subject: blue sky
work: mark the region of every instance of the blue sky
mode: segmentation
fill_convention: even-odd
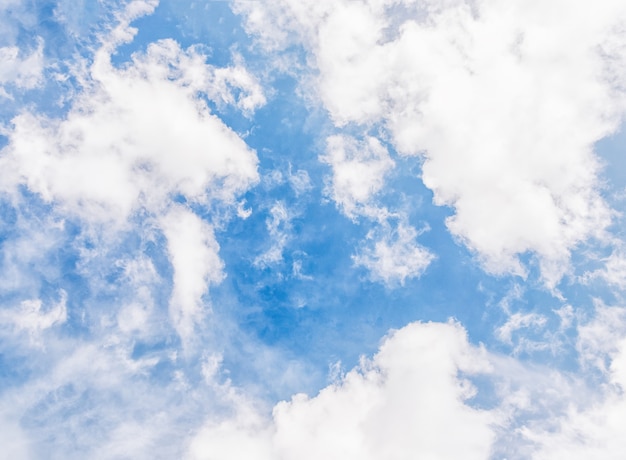
[[[626,410],[626,243],[622,215],[626,201],[623,118],[626,108],[626,10],[621,1],[571,2],[399,0],[299,1],[4,1],[0,3],[0,442],[11,459],[358,459],[488,459],[619,458],[626,448],[623,432]]]

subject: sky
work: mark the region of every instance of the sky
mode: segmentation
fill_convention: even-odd
[[[626,451],[626,129],[626,4],[621,0],[355,0],[190,1],[186,0],[0,0],[0,446],[10,459],[357,460],[446,459],[621,459]]]

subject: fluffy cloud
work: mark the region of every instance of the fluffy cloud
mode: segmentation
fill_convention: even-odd
[[[435,204],[452,206],[456,212],[447,222],[449,230],[477,253],[487,270],[496,273],[510,272],[525,276],[526,269],[517,257],[529,251],[538,255],[545,283],[553,287],[568,268],[570,250],[584,240],[601,236],[612,215],[599,193],[598,163],[592,151],[595,142],[616,130],[623,107],[624,64],[619,52],[625,45],[621,31],[626,12],[622,2],[609,0],[590,13],[583,5],[572,6],[565,1],[500,3],[491,1],[470,4],[466,2],[388,1],[337,2],[320,6],[286,0],[268,4],[240,2],[237,9],[246,14],[248,29],[275,50],[297,40],[306,47],[319,74],[316,78],[318,95],[338,127],[352,122],[366,127],[382,122],[399,154],[423,156],[422,181],[433,191]]]
[[[594,390],[586,389],[586,393],[577,393],[568,403],[567,408],[548,423],[520,427],[521,433],[537,447],[532,458],[542,459],[565,458],[577,459],[596,458],[617,459],[621,457],[626,447],[626,441],[623,436],[623,427],[626,422],[626,398],[624,394],[626,387],[626,312],[623,307],[611,307],[598,304],[593,318],[579,328],[578,346],[582,366],[600,371],[602,376],[601,385],[594,382]]]
[[[626,287],[626,259],[623,248],[619,247],[613,251],[610,256],[603,260],[604,267],[584,274],[582,278],[582,282],[588,282],[594,279],[601,279],[605,281],[610,285],[614,286],[623,291]]]
[[[171,262],[174,268],[174,285],[171,303],[172,318],[181,334],[189,337],[209,283],[222,280],[222,265],[211,227],[178,201],[201,207],[235,207],[239,195],[258,181],[256,154],[210,110],[202,98],[207,97],[219,103],[232,103],[248,114],[265,101],[259,85],[239,61],[234,67],[219,69],[207,64],[205,56],[193,47],[183,51],[172,39],[150,44],[145,52],[133,55],[132,61],[120,69],[111,65],[111,55],[119,44],[132,39],[134,30],[128,26],[132,19],[152,11],[155,2],[131,2],[119,17],[120,23],[103,42],[88,70],[79,76],[85,89],[75,100],[69,113],[61,119],[49,118],[25,111],[14,118],[7,134],[9,141],[0,158],[2,190],[18,202],[22,186],[51,204],[58,215],[76,218],[95,228],[104,225],[111,231],[128,229],[131,217],[143,216],[148,226],[156,226],[167,238]]]
[[[362,142],[348,135],[334,135],[327,138],[326,153],[319,159],[331,167],[332,172],[328,181],[326,193],[332,198],[343,213],[355,221],[362,218],[374,221],[377,225],[369,232],[360,252],[353,257],[356,265],[366,268],[370,273],[372,280],[381,281],[390,286],[398,283],[402,285],[407,278],[419,277],[435,256],[416,242],[417,231],[404,222],[392,224],[391,220],[406,220],[402,213],[392,212],[377,202],[377,196],[383,189],[386,175],[396,166],[386,149],[377,138],[367,136]]]
[[[265,422],[256,415],[245,412],[222,423],[209,423],[197,436],[191,445],[191,459],[239,458],[245,453],[259,459],[269,458],[292,459],[356,459],[447,458],[485,459],[488,455],[495,435],[490,425],[496,422],[495,414],[468,406],[465,401],[474,395],[474,388],[460,373],[466,376],[489,372],[489,365],[482,350],[469,345],[463,329],[456,324],[414,323],[390,335],[382,345],[378,354],[347,374],[338,382],[324,389],[314,399],[300,394],[275,406],[271,423]]]
[[[374,280],[381,281],[388,285],[393,285],[397,283],[403,284],[407,278],[419,277],[423,273],[434,258],[434,255],[417,243],[416,240],[418,233],[411,227],[399,222],[397,228],[393,229],[388,225],[384,225],[379,229],[372,230],[368,236],[360,253],[353,257],[355,264],[367,268]]]
[[[22,301],[18,309],[0,311],[0,324],[6,324],[13,328],[18,332],[27,332],[29,336],[31,344],[36,345],[41,345],[41,333],[46,330],[56,325],[63,324],[67,319],[67,311],[66,306],[67,296],[65,292],[61,290],[61,299],[51,307],[43,309],[43,302],[39,299],[34,299]]]
[[[512,344],[512,339],[513,333],[525,328],[540,328],[544,326],[547,320],[546,316],[534,313],[528,313],[526,314],[518,312],[510,316],[505,324],[496,330],[496,335],[498,339],[510,345]]]
[[[195,460],[239,458],[246,455],[259,459],[379,459],[431,458],[442,459],[469,458],[551,459],[556,458],[620,458],[625,447],[622,432],[626,399],[622,391],[626,386],[626,347],[623,309],[618,307],[599,307],[597,314],[580,328],[580,345],[610,364],[602,370],[601,385],[569,374],[494,354],[469,344],[463,328],[454,323],[414,323],[390,334],[372,359],[363,358],[360,365],[312,397],[301,394],[275,405],[271,418],[264,418],[249,400],[238,399],[231,416],[209,421],[191,442],[188,457]],[[592,339],[601,332],[608,338],[601,343]],[[481,410],[475,401],[483,401]]]
[[[40,39],[36,50],[25,56],[21,56],[20,50],[17,46],[0,47],[0,94],[6,97],[10,97],[2,87],[7,84],[12,84],[19,88],[31,89],[41,82],[43,67],[43,40]]]
[[[211,68],[204,63],[204,57],[191,50],[184,52],[172,40],[151,44],[145,55],[136,55],[132,65],[119,70],[112,67],[104,50],[99,51],[91,72],[91,87],[76,102],[72,111],[62,120],[46,119],[27,112],[15,117],[2,160],[4,190],[10,191],[23,184],[46,200],[57,204],[63,211],[93,221],[123,223],[131,213],[142,208],[158,213],[167,207],[168,201],[177,194],[206,205],[211,198],[232,203],[236,195],[257,181],[256,155],[195,96],[211,83]]]
[[[219,257],[219,246],[214,236],[212,228],[195,214],[183,208],[175,207],[168,212],[162,219],[162,227],[166,238],[171,261],[174,271],[173,280],[174,284],[170,306],[170,314],[175,326],[181,337],[188,339],[193,335],[193,326],[202,316],[203,311],[202,298],[209,284],[220,282],[223,278],[223,263]]]
[[[327,138],[326,154],[320,159],[332,167],[332,174],[328,193],[347,216],[354,218],[359,215],[363,215],[375,217],[380,211],[373,205],[372,199],[383,188],[385,176],[395,165],[387,150],[376,138],[368,137],[362,142],[346,135],[337,135]]]

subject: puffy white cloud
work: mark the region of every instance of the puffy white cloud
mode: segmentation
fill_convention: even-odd
[[[372,230],[368,236],[361,251],[353,257],[355,264],[366,268],[370,271],[370,275],[374,280],[381,281],[390,286],[396,283],[404,284],[405,279],[419,277],[433,260],[435,256],[416,242],[417,233],[415,229],[400,222],[397,227],[393,229],[388,225],[383,225],[380,229]]]
[[[26,112],[17,116],[2,158],[4,188],[10,190],[22,183],[46,200],[54,202],[64,211],[95,221],[123,222],[131,213],[142,207],[157,213],[175,193],[201,203],[214,199],[232,202],[235,196],[257,180],[256,156],[237,135],[224,125],[196,96],[210,80],[210,68],[205,65],[203,57],[192,50],[185,52],[173,41],[168,40],[150,45],[145,55],[136,55],[132,65],[122,69],[114,69],[108,61],[109,55],[101,49],[91,72],[94,84],[77,100],[73,109],[64,120],[50,120]]]
[[[67,319],[67,311],[66,307],[67,295],[65,291],[60,291],[60,300],[53,306],[43,309],[43,302],[39,299],[33,299],[22,301],[18,309],[0,311],[0,322],[13,327],[19,332],[27,332],[30,338],[31,344],[36,345],[41,345],[41,333],[45,330],[57,325],[63,324]]]
[[[621,249],[619,243],[617,248],[613,251],[610,256],[603,260],[603,267],[599,269],[590,272],[586,272],[582,277],[581,281],[587,282],[593,279],[602,279],[610,285],[614,286],[622,290],[626,287],[626,258],[622,247]]]
[[[578,459],[595,458],[620,459],[626,447],[626,441],[623,435],[623,427],[626,422],[626,399],[624,391],[626,387],[626,316],[623,307],[610,307],[598,304],[595,315],[590,321],[579,328],[578,346],[583,367],[591,366],[601,371],[603,377],[599,386],[595,381],[593,390],[587,388],[582,390],[588,392],[571,395],[566,408],[549,421],[533,425],[520,427],[520,432],[536,446],[532,458],[542,459],[565,458]]]
[[[619,56],[626,42],[621,32],[626,15],[622,1],[607,1],[591,12],[583,5],[557,0],[546,2],[469,2],[383,1],[338,2],[316,6],[303,2],[284,0],[267,4],[240,1],[237,8],[246,14],[248,29],[276,50],[297,39],[307,48],[318,73],[316,78],[319,97],[338,126],[356,122],[367,128],[374,123],[383,123],[399,153],[424,157],[421,179],[433,192],[435,204],[452,206],[456,212],[447,222],[449,230],[475,251],[489,272],[527,274],[518,256],[529,251],[538,255],[545,283],[554,287],[568,267],[570,250],[591,237],[602,237],[612,215],[599,193],[598,162],[593,153],[593,144],[615,130],[624,107],[624,61]]]
[[[219,247],[211,227],[194,213],[180,207],[174,207],[163,217],[161,225],[166,238],[171,261],[174,271],[173,281],[174,285],[170,305],[170,315],[179,334],[183,339],[188,339],[192,336],[194,323],[203,316],[202,298],[210,283],[219,283],[223,278],[223,263],[219,256]]]
[[[296,394],[289,402],[282,402],[274,407],[272,422],[265,421],[255,413],[242,412],[237,416],[220,423],[212,422],[199,432],[191,445],[191,459],[241,458],[244,453],[255,458],[302,459],[355,459],[456,458],[487,459],[494,437],[492,426],[498,418],[488,411],[472,408],[464,402],[475,394],[473,386],[459,374],[472,375],[489,372],[490,366],[483,351],[469,344],[462,328],[456,324],[415,323],[391,334],[371,360],[364,359],[360,366],[346,374],[340,381],[325,388],[314,398]]]
[[[219,460],[248,458],[258,460],[271,460],[276,458],[271,442],[272,429],[267,422],[259,413],[258,409],[245,400],[238,400],[235,404],[235,413],[225,420],[208,422],[193,438],[189,444],[189,448],[185,458],[189,460]]]
[[[470,384],[457,376],[461,370],[470,374],[489,370],[487,362],[481,358],[481,353],[469,345],[462,329],[454,324],[411,324],[395,333],[386,341],[371,362],[364,362],[359,370],[349,372],[340,383],[326,388],[312,400],[301,395],[275,407],[274,415],[277,431],[275,438],[276,445],[285,458],[337,458],[372,459],[381,458],[398,459],[417,456],[421,458],[486,458],[494,435],[489,425],[495,421],[489,412],[470,408],[463,401],[474,394]]]
[[[1,188],[17,202],[22,186],[53,205],[55,214],[79,219],[89,227],[113,233],[130,228],[132,218],[142,215],[147,227],[157,227],[167,238],[170,257],[174,270],[174,285],[171,303],[172,320],[180,333],[188,337],[201,313],[202,298],[211,283],[221,281],[223,267],[211,226],[187,209],[174,203],[180,201],[202,207],[223,206],[236,208],[238,196],[258,181],[257,157],[241,138],[210,111],[203,97],[207,97],[219,103],[232,103],[248,114],[266,101],[257,80],[246,71],[240,59],[234,67],[219,69],[207,64],[205,57],[194,46],[184,51],[174,40],[163,40],[149,45],[144,53],[133,54],[132,61],[119,68],[112,65],[111,55],[119,44],[132,39],[135,31],[129,25],[132,20],[153,10],[156,2],[129,2],[125,11],[118,15],[120,23],[103,39],[102,46],[96,51],[93,64],[80,77],[84,89],[75,99],[69,113],[59,120],[24,111],[12,120],[12,127],[5,132],[9,140],[0,157]],[[145,308],[139,309],[128,306],[124,320],[131,328],[140,328],[149,313]]]
[[[243,113],[249,116],[259,107],[264,105],[266,101],[263,91],[259,83],[245,68],[240,58],[235,66],[215,69],[211,86],[208,91],[209,96],[213,99],[220,102],[238,107]]]
[[[0,47],[0,90],[5,97],[10,97],[2,87],[7,84],[12,84],[20,88],[31,89],[38,85],[42,80],[43,66],[43,40],[40,39],[37,48],[25,56],[22,56],[19,48],[15,46]]]
[[[388,151],[377,138],[367,136],[361,141],[346,135],[335,135],[327,138],[325,154],[319,159],[329,165],[332,171],[326,187],[326,194],[330,196],[342,212],[355,221],[359,218],[364,218],[374,221],[377,225],[369,233],[359,252],[353,258],[356,265],[364,267],[370,272],[371,280],[384,282],[388,286],[403,284],[407,278],[419,277],[434,258],[430,252],[416,242],[418,232],[404,221],[393,225],[389,220],[406,220],[402,213],[392,212],[377,202],[377,195],[383,190],[386,175],[394,168],[395,164]]]
[[[583,411],[572,409],[566,418],[562,420],[556,432],[533,433],[529,430],[522,429],[525,435],[532,441],[540,446],[533,454],[533,458],[544,459],[566,458],[576,460],[580,459],[599,458],[616,460],[622,457],[626,444],[623,434],[623,427],[626,422],[626,400],[623,396],[622,390],[611,389],[606,392],[604,400]]]
[[[550,459],[557,458],[620,458],[624,448],[623,429],[626,399],[623,392],[626,387],[626,323],[623,308],[599,306],[594,316],[579,327],[579,345],[583,366],[596,365],[601,374],[575,375],[492,353],[468,343],[464,329],[456,323],[413,323],[388,335],[373,359],[362,358],[361,364],[312,397],[299,394],[274,406],[271,418],[261,416],[263,412],[244,399],[237,399],[231,415],[210,419],[191,441],[188,459],[233,459],[245,454],[260,459],[391,459],[422,458],[445,459],[468,458]]]
[[[620,343],[626,335],[626,309],[619,307],[606,306],[602,301],[596,299],[595,314],[591,321],[589,321],[579,327],[579,334],[577,346],[581,361],[584,365],[596,367],[604,372],[608,372],[608,363],[607,358],[618,354],[618,350]]]
[[[351,137],[343,135],[335,135],[327,139],[326,153],[320,159],[332,167],[332,173],[328,193],[347,216],[354,218],[359,215],[377,216],[380,212],[371,201],[375,195],[383,188],[385,176],[395,165],[387,150],[376,138],[368,137],[361,142]]]

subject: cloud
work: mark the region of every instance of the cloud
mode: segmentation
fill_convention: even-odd
[[[464,329],[457,323],[413,323],[389,334],[371,359],[362,358],[360,364],[312,397],[300,393],[274,406],[271,417],[263,417],[263,410],[244,400],[234,406],[232,415],[221,419],[212,417],[191,441],[188,458],[196,460],[218,458],[225,460],[247,454],[259,459],[289,459],[328,458],[332,459],[425,458],[449,459],[464,458],[550,459],[555,458],[620,458],[624,448],[623,436],[626,378],[626,333],[623,308],[599,305],[595,314],[578,328],[581,363],[598,364],[601,374],[587,373],[578,375],[500,355],[469,343]],[[591,355],[602,359],[589,361]]]
[[[13,459],[18,460],[26,460],[32,458],[32,457],[29,451],[29,440],[20,426],[12,420],[7,421],[4,418],[0,420],[0,439],[3,445],[3,450],[4,454]]]
[[[0,47],[0,89],[5,97],[11,97],[5,91],[4,86],[8,84],[12,84],[19,88],[28,89],[32,89],[41,83],[43,74],[43,40],[39,39],[37,48],[25,56],[22,56],[19,48],[15,46]]]
[[[607,258],[603,260],[604,267],[590,272],[586,272],[582,277],[581,281],[585,283],[598,278],[603,280],[610,285],[622,290],[626,287],[626,258],[622,249],[618,243],[618,247]]]
[[[264,105],[266,101],[262,88],[256,78],[250,74],[244,66],[241,57],[237,57],[235,66],[215,69],[212,83],[209,94],[212,99],[216,100],[228,105],[233,105],[240,109],[247,116],[251,116],[256,109]]]
[[[174,271],[173,280],[173,290],[170,302],[170,315],[175,327],[183,339],[188,339],[192,337],[194,323],[201,319],[203,313],[202,298],[210,283],[219,283],[225,276],[222,271],[224,265],[219,256],[219,247],[211,227],[194,213],[181,207],[173,207],[162,219],[162,229],[167,240],[168,250]]]
[[[510,316],[505,324],[496,330],[496,336],[502,341],[509,344],[512,344],[512,336],[514,332],[524,328],[532,327],[536,328],[540,328],[544,326],[547,320],[546,316],[534,313],[523,314],[518,312]]]
[[[355,218],[360,215],[371,216],[375,217],[380,212],[372,202],[374,197],[383,188],[385,176],[395,165],[386,148],[375,137],[368,137],[360,142],[350,136],[342,135],[334,135],[327,139],[326,153],[320,159],[332,167],[332,174],[327,192],[348,217]]]
[[[109,459],[130,457],[142,459],[161,455],[171,458],[180,458],[184,433],[194,425],[200,405],[207,411],[212,404],[205,398],[212,391],[201,384],[203,396],[169,379],[153,380],[150,376],[158,366],[167,366],[166,359],[131,359],[132,348],[125,342],[117,342],[110,336],[101,342],[92,344],[70,340],[48,340],[46,350],[37,355],[30,355],[29,380],[16,387],[9,386],[3,389],[0,404],[7,419],[3,424],[16,437],[7,446],[13,448],[18,458],[86,458]]]
[[[626,420],[626,398],[624,392],[626,388],[626,317],[623,307],[610,307],[598,304],[593,318],[579,328],[578,348],[580,352],[581,364],[585,367],[591,366],[601,372],[601,385],[593,380],[593,390],[587,388],[587,393],[578,393],[569,401],[566,409],[551,419],[549,423],[519,427],[522,434],[536,446],[532,458],[542,459],[565,458],[577,459],[596,458],[619,459],[626,447],[626,442],[622,434],[622,428]]]
[[[59,324],[63,324],[67,319],[67,311],[66,307],[67,295],[65,291],[61,291],[61,299],[53,306],[46,309],[42,309],[42,301],[39,299],[26,300],[21,302],[20,308],[13,311],[4,310],[0,312],[0,322],[14,326],[19,331],[28,331],[32,342],[38,341],[38,336],[42,331]]]
[[[519,1],[505,6],[492,1],[471,4],[461,1],[441,3],[376,1],[342,2],[319,6],[284,0],[267,5],[256,2],[239,2],[237,8],[245,14],[249,32],[261,37],[260,42],[279,51],[295,41],[308,50],[320,99],[338,128],[352,122],[364,128],[382,123],[400,155],[419,155],[424,159],[421,180],[433,191],[435,204],[451,206],[456,213],[447,220],[448,229],[476,253],[488,272],[526,275],[527,269],[518,257],[530,251],[538,257],[545,283],[554,287],[568,268],[570,252],[580,243],[592,238],[602,238],[612,214],[601,196],[597,160],[593,152],[593,144],[616,130],[624,107],[624,66],[619,52],[626,42],[619,26],[626,16],[622,2],[609,0],[591,14],[581,4],[573,8],[561,0],[532,4]]]
[[[320,157],[321,161],[329,165],[332,171],[326,187],[326,194],[331,197],[343,214],[355,221],[362,217],[375,222],[375,226],[368,234],[359,251],[353,258],[355,265],[366,268],[370,273],[370,278],[375,281],[380,281],[389,286],[398,284],[403,285],[406,279],[419,277],[434,258],[430,252],[415,241],[418,234],[416,230],[405,222],[393,224],[391,220],[407,220],[403,212],[392,212],[378,202],[377,196],[384,191],[385,177],[396,166],[388,151],[377,138],[366,136],[362,141],[348,135],[335,135],[327,138],[325,154]]]
[[[239,195],[258,182],[257,156],[239,136],[210,111],[203,97],[234,104],[248,114],[265,101],[259,85],[240,62],[234,67],[219,69],[206,63],[206,57],[193,47],[184,50],[172,39],[149,44],[145,52],[134,54],[131,61],[119,68],[112,66],[111,55],[119,44],[132,39],[134,31],[129,25],[131,20],[154,9],[155,2],[131,2],[119,17],[120,21],[96,52],[93,63],[80,78],[85,89],[75,99],[69,113],[62,118],[50,118],[25,110],[13,119],[11,128],[7,131],[8,145],[3,148],[0,164],[3,191],[17,203],[24,187],[51,205],[56,215],[79,220],[94,231],[104,225],[111,233],[155,227],[166,236],[174,274],[171,314],[178,331],[188,337],[201,311],[202,298],[211,283],[219,283],[223,266],[210,224],[203,222],[190,208],[236,208]],[[134,219],[144,220],[143,228],[130,229]],[[177,201],[188,203],[185,210]]]
[[[364,359],[359,367],[349,372],[340,381],[325,388],[313,399],[301,394],[274,407],[272,421],[265,421],[254,413],[244,412],[221,423],[209,422],[191,444],[190,459],[239,458],[245,453],[255,458],[312,459],[324,458],[333,459],[398,459],[410,457],[431,458],[454,458],[487,459],[494,436],[491,425],[497,420],[491,412],[472,408],[464,402],[474,394],[473,386],[459,374],[472,375],[489,372],[489,365],[483,352],[469,344],[462,328],[456,324],[413,323],[387,337],[377,354],[370,360]]]
[[[257,180],[256,157],[240,138],[213,115],[197,97],[209,76],[203,57],[192,50],[185,52],[173,41],[166,40],[149,46],[145,55],[136,55],[132,66],[115,70],[108,61],[108,53],[99,52],[91,72],[92,86],[75,103],[73,109],[64,120],[47,119],[27,112],[15,117],[2,160],[5,191],[23,184],[47,201],[54,201],[63,211],[93,221],[123,222],[132,213],[143,207],[152,212],[159,212],[175,194],[184,195],[187,199],[206,204],[211,198],[231,203],[234,197]]]
[[[224,301],[207,331],[203,320],[211,305],[208,294],[225,276],[216,235],[235,213],[244,219],[264,196],[244,194],[259,181],[256,153],[208,107],[228,103],[248,117],[266,101],[261,87],[239,57],[226,69],[209,65],[201,47],[183,48],[172,39],[152,43],[117,67],[110,60],[116,48],[134,37],[131,20],[155,10],[156,2],[130,2],[84,72],[74,75],[82,85],[66,115],[57,118],[37,114],[28,106],[14,118],[0,156],[0,190],[8,209],[3,230],[1,341],[0,443],[13,458],[148,458],[235,459],[568,458],[618,458],[624,451],[623,428],[626,409],[626,318],[623,307],[598,303],[590,319],[568,305],[554,312],[570,334],[577,334],[578,367],[574,373],[499,355],[471,342],[459,323],[413,323],[388,334],[377,352],[312,396],[298,394],[277,404],[254,395],[282,394],[311,385],[316,369],[304,357],[246,336],[291,324],[313,336],[337,321],[353,321],[308,307],[291,313],[265,310],[253,299],[245,309],[224,313],[249,294],[237,282],[220,292]],[[388,205],[388,180],[399,155],[422,155],[424,183],[432,189],[437,203],[451,205],[456,214],[447,222],[452,233],[474,250],[489,271],[527,273],[518,256],[529,251],[538,255],[547,284],[555,284],[566,268],[570,251],[588,238],[601,236],[612,214],[601,198],[593,142],[611,130],[619,116],[624,70],[619,28],[610,28],[615,4],[607,1],[591,11],[565,2],[497,4],[489,0],[469,6],[460,1],[410,1],[310,2],[279,0],[270,3],[248,2],[248,25],[268,26],[264,43],[276,49],[297,39],[308,45],[318,94],[337,126],[319,159],[328,166],[327,194],[346,217],[372,226],[353,259],[372,279],[394,287],[422,274],[434,256],[416,242],[420,232],[409,224],[408,211]],[[281,262],[293,234],[291,207],[274,186],[266,223],[273,245],[254,262],[263,268]],[[526,295],[517,284],[500,304],[508,318],[494,335],[506,344],[524,344],[532,329],[548,330],[552,319],[546,311],[513,313],[510,304]],[[313,188],[307,171],[272,172],[274,182],[290,186],[297,200]],[[623,286],[623,257],[617,249],[597,275],[619,289]],[[316,278],[317,263],[302,265],[303,251],[295,251],[289,266],[292,280]],[[201,335],[203,353],[178,354]],[[339,302],[360,286],[343,286]],[[339,292],[324,285],[320,295]],[[248,383],[239,388],[226,377]]]
[[[254,265],[261,268],[264,268],[282,261],[284,249],[290,237],[291,229],[291,219],[293,218],[283,201],[277,201],[272,206],[270,210],[270,215],[266,220],[266,225],[271,241],[271,245],[269,249],[255,258]]]
[[[626,335],[626,309],[620,306],[607,306],[601,300],[596,300],[595,311],[592,319],[579,327],[579,335],[577,343],[577,349],[579,353],[581,362],[585,365],[594,367],[606,373],[609,369],[607,367],[607,358],[619,354],[620,343]]]
[[[416,242],[417,233],[413,227],[400,223],[393,230],[389,225],[384,225],[379,229],[372,230],[368,236],[364,245],[360,252],[353,257],[355,265],[364,267],[368,269],[373,280],[381,281],[390,286],[399,283],[403,285],[406,279],[418,277],[424,272],[435,256]]]

